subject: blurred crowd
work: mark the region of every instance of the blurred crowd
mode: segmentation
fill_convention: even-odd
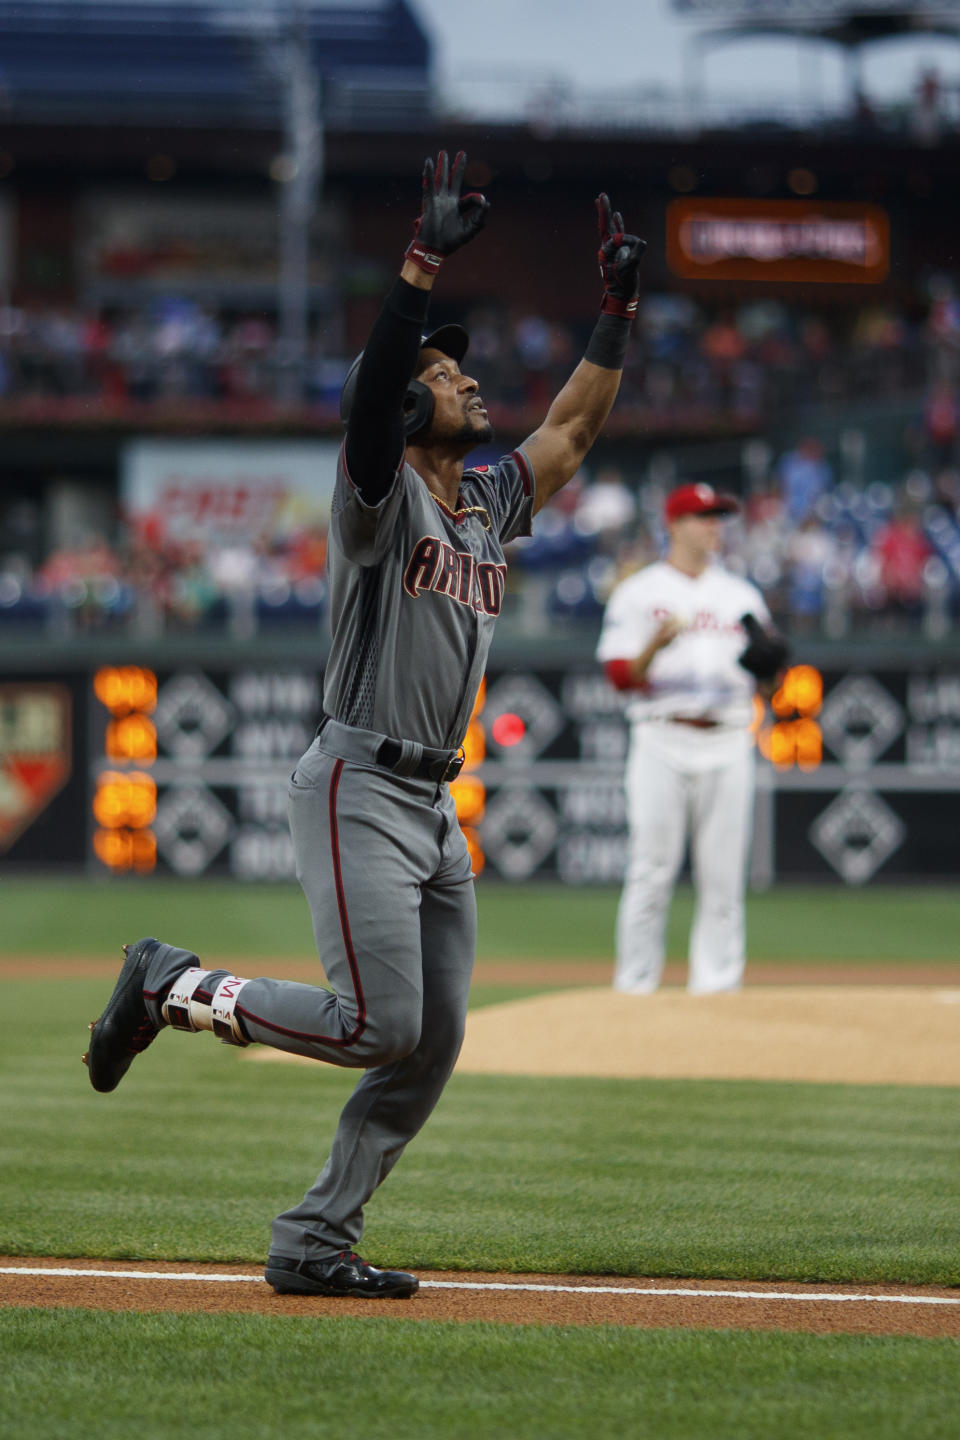
[[[918,634],[940,639],[960,613],[960,468],[912,469],[898,485],[838,479],[819,439],[809,435],[777,457],[765,478],[745,496],[741,514],[725,524],[726,563],[759,585],[782,628],[797,635]],[[274,626],[318,628],[326,624],[326,534],[316,526],[279,535],[240,536],[213,544],[172,539],[155,516],[121,526],[117,543],[92,533],[56,550],[37,567],[13,550],[0,555],[0,626],[33,621],[55,635],[107,629],[149,635],[221,631],[243,640]],[[584,469],[538,517],[533,537],[512,544],[504,615],[531,637],[568,622],[596,622],[615,583],[630,571],[654,559],[663,549],[662,500],[671,479],[645,477],[632,484],[618,468]]]
[[[767,420],[779,413],[771,397],[783,392],[779,431],[795,437],[775,452],[756,424],[734,475],[703,468],[706,444],[694,470],[679,452],[641,452],[621,469],[591,458],[578,476],[538,518],[535,537],[513,545],[505,613],[531,635],[561,620],[596,621],[617,578],[655,557],[664,543],[659,510],[667,487],[698,478],[742,494],[743,513],[726,527],[730,563],[759,585],[784,629],[837,636],[866,630],[943,635],[960,608],[960,303],[949,281],[935,279],[915,312],[872,304],[831,317],[765,299],[714,312],[686,296],[649,296],[644,300],[618,404],[645,406],[660,414],[697,407]],[[320,528],[185,541],[166,531],[160,516],[121,517],[110,533],[77,534],[46,556],[17,542],[15,516],[10,510],[0,541],[0,627],[34,621],[53,633],[112,627],[147,634],[221,628],[242,639],[273,624],[321,626],[326,618],[326,537]],[[91,316],[0,310],[0,402],[4,396],[79,396],[120,402],[176,398],[268,401],[277,377],[277,337],[262,316],[228,319],[192,302],[171,301],[143,311]],[[470,368],[491,404],[544,410],[583,350],[576,327],[478,305],[465,319],[471,335]],[[814,426],[804,434],[797,414],[852,416],[858,396],[876,420],[905,409],[913,417],[881,475],[877,437],[842,421],[826,445]],[[336,407],[345,360],[318,352],[311,357],[309,397]]]
[[[789,633],[838,638],[855,633],[896,636],[913,633],[941,639],[960,613],[960,471],[944,467],[935,476],[917,467],[898,484],[837,482],[819,440],[807,436],[780,457],[766,484],[745,497],[741,514],[724,524],[725,564],[758,584],[779,624]],[[531,629],[557,618],[598,619],[611,589],[624,575],[656,558],[666,546],[661,517],[664,485],[649,480],[633,490],[616,469],[600,470],[591,483],[577,483],[540,514],[534,538],[515,544],[515,588]]]
[[[155,516],[142,521],[121,526],[121,538],[113,544],[101,533],[86,533],[52,552],[40,566],[32,567],[22,553],[0,554],[0,621],[42,623],[52,635],[102,630],[125,630],[144,636],[187,633],[203,630],[228,630],[238,639],[248,638],[271,623],[321,625],[326,617],[326,533],[316,526],[282,535],[239,536],[212,544],[169,537]]]
[[[803,403],[838,402],[908,393],[920,377],[937,378],[946,350],[954,356],[960,348],[960,307],[948,283],[940,281],[917,304],[867,303],[855,309],[815,308],[767,298],[717,307],[681,294],[651,294],[643,299],[623,378],[620,406],[640,407],[664,417],[726,414],[745,421]],[[269,406],[278,395],[289,393],[289,372],[273,319],[265,314],[229,314],[187,298],[169,296],[137,309],[85,311],[0,309],[0,399],[83,399],[106,410],[182,401],[228,406],[256,402]],[[492,305],[479,305],[464,319],[471,336],[470,366],[490,406],[543,410],[582,354],[589,327]],[[302,376],[303,403],[335,410],[343,377],[350,359],[330,337],[335,326],[312,337]]]

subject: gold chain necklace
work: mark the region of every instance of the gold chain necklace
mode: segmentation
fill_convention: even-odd
[[[465,507],[454,510],[434,492],[427,490],[432,498],[440,505],[442,509],[456,521],[469,514],[475,514],[481,517],[483,526],[486,531],[490,530],[491,524],[488,512],[484,507],[476,506]]]

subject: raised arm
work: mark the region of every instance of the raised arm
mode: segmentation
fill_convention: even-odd
[[[523,443],[534,469],[536,487],[535,510],[539,510],[576,472],[600,432],[618,392],[631,324],[637,308],[639,289],[639,264],[647,243],[624,230],[621,213],[612,212],[608,196],[602,193],[596,200],[600,240],[598,256],[603,284],[601,313],[581,361],[552,404],[541,427]]]
[[[459,195],[467,157],[459,151],[450,169],[447,153],[441,151],[436,166],[429,157],[423,167],[421,213],[414,224],[414,236],[406,251],[400,275],[386,299],[357,365],[355,378],[348,377],[341,409],[347,424],[346,457],[349,475],[367,504],[376,505],[389,491],[404,451],[403,400],[416,363],[426,322],[430,293],[444,258],[473,238],[485,222],[488,203],[478,194]]]

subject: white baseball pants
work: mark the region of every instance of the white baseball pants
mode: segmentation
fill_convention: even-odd
[[[741,985],[745,964],[745,927],[744,900],[753,811],[755,752],[748,732],[703,732],[669,723],[648,722],[634,725],[626,777],[629,847],[626,874],[617,920],[617,959],[613,988],[629,993],[652,993],[660,983],[664,964],[666,923],[670,900],[688,843],[696,901],[689,946],[688,990],[694,995],[734,990]]]

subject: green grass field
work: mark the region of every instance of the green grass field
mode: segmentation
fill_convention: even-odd
[[[185,884],[166,880],[46,879],[24,883],[0,876],[0,955],[112,954],[122,940],[156,932],[201,953],[257,957],[313,955],[314,947],[306,904],[297,886],[247,885],[208,881]],[[944,887],[874,890],[798,887],[752,895],[748,900],[749,955],[762,961],[960,962],[960,891]],[[539,885],[515,887],[481,879],[478,888],[481,957],[493,959],[612,960],[617,890]],[[672,908],[668,936],[669,955],[683,959],[692,909],[691,891],[681,886]]]
[[[960,1285],[959,1093],[947,1088],[659,1081],[542,1080],[456,1075],[431,1121],[370,1205],[364,1249],[377,1263],[430,1267]],[[960,1345],[953,1341],[755,1333],[432,1325],[373,1312],[369,1319],[342,1321],[11,1310],[0,1313],[0,1435],[165,1438],[185,1428],[198,1437],[534,1437],[593,1436],[611,1430],[661,1440],[738,1437],[931,1437],[949,1435],[960,1394]],[[112,1096],[95,1096],[78,1059],[110,985],[68,971],[54,982],[31,978],[28,962],[4,983],[0,1043],[0,1251],[7,1254],[261,1262],[272,1215],[298,1197],[314,1175],[353,1077],[332,1067],[262,1066],[204,1036],[163,1035]],[[158,931],[210,954],[236,955],[268,971],[270,956],[306,958],[313,952],[305,904],[292,888],[0,881],[0,956],[119,956],[119,940]],[[960,897],[944,890],[830,892],[773,892],[750,900],[751,955],[771,960],[850,961],[957,962]],[[480,886],[482,957],[610,962],[616,892]],[[671,954],[682,958],[690,896],[681,893],[672,915]]]
[[[62,1440],[66,1435],[110,1440],[188,1434],[192,1440],[276,1440],[280,1437],[338,1440],[574,1440],[618,1434],[634,1440],[883,1440],[942,1440],[955,1432],[957,1346],[946,1341],[719,1331],[695,1332],[419,1324],[378,1318],[348,1321],[19,1311],[0,1313],[0,1355],[16,1355],[15,1370],[0,1381],[0,1425],[7,1440]]]

